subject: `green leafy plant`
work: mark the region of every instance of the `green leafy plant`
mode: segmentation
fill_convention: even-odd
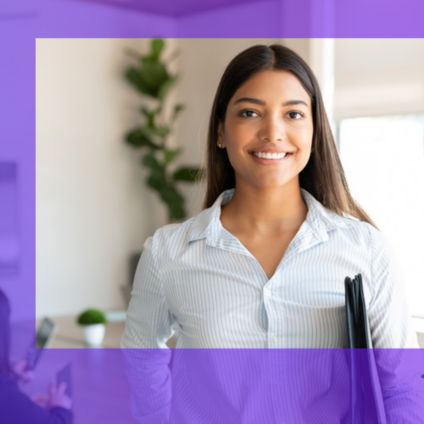
[[[107,320],[105,314],[101,311],[97,309],[92,308],[84,311],[78,316],[77,321],[78,324],[84,326],[98,324],[106,324]]]
[[[152,39],[150,45],[150,50],[147,54],[141,55],[133,52],[132,57],[136,62],[125,70],[125,79],[147,101],[140,108],[141,124],[127,133],[124,141],[133,148],[142,150],[141,161],[148,172],[146,183],[148,187],[157,192],[160,198],[165,204],[167,208],[169,221],[177,221],[186,218],[185,200],[178,186],[179,183],[193,183],[199,180],[203,174],[203,170],[196,166],[183,166],[175,167],[174,161],[182,154],[182,148],[171,148],[168,142],[175,122],[180,113],[184,110],[185,106],[179,102],[170,108],[165,108],[166,99],[170,91],[175,85],[178,79],[178,75],[174,75],[169,72],[167,63],[162,60],[161,56],[165,46],[164,39]],[[166,116],[165,109],[168,111]]]

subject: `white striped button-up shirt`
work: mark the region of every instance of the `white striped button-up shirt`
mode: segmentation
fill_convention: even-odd
[[[344,282],[346,276],[362,275],[373,343],[376,348],[397,347],[401,348],[416,345],[405,302],[401,283],[396,277],[388,244],[381,232],[369,224],[349,216],[340,216],[327,209],[308,192],[301,188],[301,193],[308,209],[306,218],[288,247],[273,276],[269,279],[258,261],[242,244],[239,240],[224,228],[220,220],[221,206],[230,200],[234,193],[233,189],[222,193],[211,207],[181,224],[171,224],[158,229],[146,242],[136,273],[122,347],[162,348],[173,333],[177,338],[177,347],[186,348],[338,348],[347,347]]]

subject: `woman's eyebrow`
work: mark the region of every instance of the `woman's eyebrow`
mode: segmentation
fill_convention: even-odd
[[[234,102],[234,106],[235,105],[242,102],[248,102],[260,105],[264,105],[267,103],[264,101],[256,98],[248,97],[243,97],[238,99]],[[282,106],[290,106],[297,105],[301,104],[307,107],[308,107],[308,105],[305,101],[301,100],[293,99],[295,100],[290,100],[283,103]]]

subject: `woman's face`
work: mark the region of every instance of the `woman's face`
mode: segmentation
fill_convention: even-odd
[[[224,125],[220,125],[218,142],[225,146],[231,164],[235,172],[237,186],[245,184],[259,188],[281,187],[291,181],[298,182],[298,175],[305,167],[310,157],[313,133],[312,107],[310,97],[296,77],[288,71],[265,70],[255,74],[238,89],[230,100],[226,112]]]

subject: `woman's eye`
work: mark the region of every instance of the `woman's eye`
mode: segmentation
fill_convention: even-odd
[[[253,117],[257,115],[258,114],[254,111],[252,110],[244,110],[242,111],[241,111],[239,115],[242,117]]]
[[[301,112],[295,111],[291,111],[293,112],[289,112],[288,115],[291,119],[296,120],[300,119],[304,117],[304,114]]]

